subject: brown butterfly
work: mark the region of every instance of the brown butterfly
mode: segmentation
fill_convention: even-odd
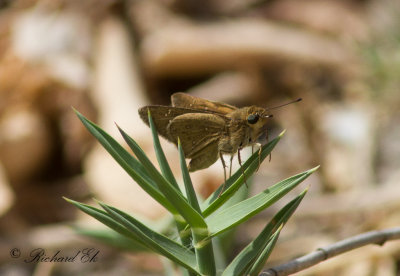
[[[256,144],[258,139],[263,135],[267,136],[266,124],[271,115],[266,108],[254,106],[239,108],[223,103],[206,100],[183,93],[176,93],[171,96],[171,106],[166,106],[152,105],[143,107],[139,109],[139,114],[143,121],[148,125],[148,109],[150,112],[158,133],[169,141],[177,145],[179,137],[186,158],[190,158],[189,167],[189,171],[192,172],[209,167],[220,158],[224,167],[224,175],[226,181],[226,167],[222,155],[227,154],[231,155],[231,162],[234,154],[238,152],[239,163],[241,164],[240,154],[240,150],[247,146],[252,146]],[[302,100],[298,99],[295,102]]]

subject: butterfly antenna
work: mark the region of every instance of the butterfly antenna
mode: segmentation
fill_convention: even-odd
[[[291,101],[287,103],[272,107],[268,108],[265,108],[266,111],[273,110],[271,109],[276,109],[287,105],[302,101],[302,98],[299,98],[293,101]]]

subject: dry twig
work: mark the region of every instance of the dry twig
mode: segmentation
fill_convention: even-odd
[[[260,276],[279,276],[288,275],[305,269],[330,258],[362,246],[370,244],[374,244],[383,245],[386,241],[391,240],[400,239],[400,227],[385,230],[368,232],[352,237],[322,248],[320,248],[311,253],[293,260],[287,263],[268,269],[260,274]]]

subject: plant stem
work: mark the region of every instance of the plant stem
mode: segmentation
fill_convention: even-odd
[[[212,276],[216,275],[215,262],[212,241],[210,237],[207,229],[192,229],[193,240],[198,267],[198,270],[204,275],[208,275]]]

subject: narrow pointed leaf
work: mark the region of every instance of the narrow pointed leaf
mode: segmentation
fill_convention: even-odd
[[[162,173],[165,178],[175,187],[179,190],[179,187],[174,176],[165,156],[165,155],[161,147],[161,146],[157,131],[152,118],[149,109],[148,114],[149,125],[152,132],[153,140],[154,147],[157,159]]]
[[[132,239],[126,237],[120,234],[113,230],[109,229],[96,229],[76,228],[75,226],[76,233],[87,237],[103,243],[116,248],[127,251],[132,252],[151,252],[149,248],[144,246],[140,243]]]
[[[152,133],[154,148],[156,155],[162,174],[168,182],[172,184],[179,192],[180,190],[178,185],[170,167],[161,146],[158,134],[149,110],[148,115],[149,125]],[[177,217],[175,215],[176,221],[175,219],[177,229],[182,243],[185,247],[190,247],[192,242],[190,234],[186,234],[185,230],[187,223],[183,220],[182,220],[181,216]]]
[[[154,179],[158,186],[160,191],[164,194],[165,198],[172,204],[179,213],[186,221],[190,225],[194,228],[205,228],[207,227],[204,220],[200,214],[200,213],[195,210],[182,195],[181,191],[176,188],[163,177],[158,171],[147,157],[143,151],[136,142],[123,131],[120,129],[121,133],[126,141],[137,157],[143,165],[150,176]]]
[[[244,182],[244,180],[249,178],[257,169],[259,165],[259,162],[261,162],[268,156],[284,134],[284,131],[280,135],[262,147],[260,155],[258,151],[251,155],[242,166],[242,168],[232,175],[227,181],[225,187],[225,191],[218,197],[219,194],[222,187],[221,185],[203,204],[203,215],[206,217],[217,210],[220,207],[239,189]]]
[[[264,228],[257,237],[242,250],[226,268],[222,275],[227,276],[243,275],[251,266],[255,261],[262,251],[268,243],[273,233],[277,229],[280,224],[284,225],[289,219],[295,211],[301,202],[305,195],[307,191],[307,189],[298,196],[283,207],[270,221]]]
[[[280,226],[272,236],[267,245],[261,253],[259,257],[257,259],[250,270],[246,275],[255,276],[257,276],[263,268],[264,265],[272,252],[272,251],[275,246],[278,239],[283,226],[282,223]]]
[[[280,182],[265,190],[257,195],[243,201],[228,208],[217,211],[205,219],[208,225],[212,236],[214,236],[231,228],[249,219],[266,208],[270,206],[286,194],[313,173],[318,167],[317,167],[307,171],[291,177]]]
[[[215,263],[212,242],[208,237],[209,232],[208,232],[207,226],[202,229],[193,229],[192,233],[198,268],[201,273],[207,275],[215,275]],[[193,208],[201,214],[200,206],[198,202],[197,197],[190,178],[188,168],[187,168],[184,154],[179,138],[178,140],[178,147],[180,159],[180,163],[187,197],[190,204]]]
[[[170,202],[167,201],[163,194],[159,191],[158,187],[150,177],[141,163],[125,150],[122,146],[103,130],[98,126],[84,117],[82,114],[75,110],[75,112],[84,125],[88,130],[102,145],[110,154],[131,177],[152,197],[169,211],[172,213],[177,213],[177,212]]]
[[[148,175],[157,183],[162,182],[166,182],[179,193],[181,192],[177,186],[172,185],[168,181],[157,169],[152,163],[140,146],[138,145],[134,139],[133,139],[125,132],[119,127],[118,128],[118,129],[126,142],[131,149],[134,153],[140,162],[144,167]]]
[[[152,249],[151,247],[147,247],[149,246],[143,242],[138,236],[128,230],[122,225],[116,221],[106,212],[89,205],[85,204],[66,198],[65,199],[65,200],[74,205],[82,211],[96,219],[112,229],[122,235],[134,240],[136,242],[146,248]]]
[[[178,141],[178,147],[180,160],[180,164],[184,183],[186,192],[186,195],[190,204],[197,212],[201,213],[201,210],[198,202],[197,197],[190,178],[188,168],[187,169],[184,153],[179,140]]]
[[[149,245],[150,248],[155,248],[158,253],[185,267],[186,268],[196,272],[196,261],[195,256],[193,252],[172,240],[154,231],[143,224],[134,218],[127,214],[122,211],[115,208],[99,202],[103,209],[114,219],[129,230],[129,231],[134,233],[142,239],[145,244]]]

